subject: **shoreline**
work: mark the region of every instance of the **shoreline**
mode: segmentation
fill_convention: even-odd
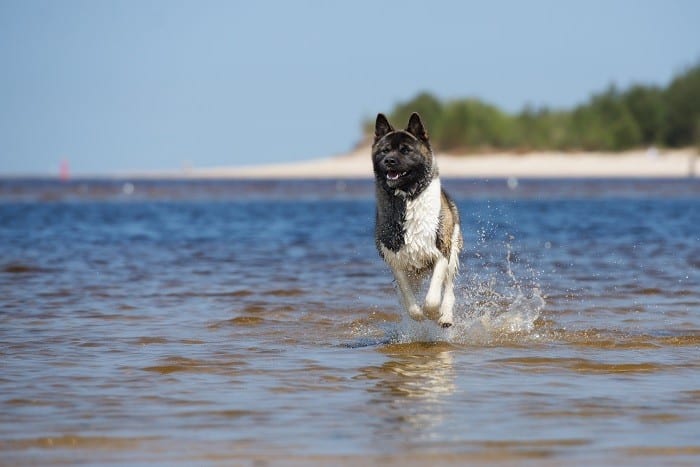
[[[617,153],[577,152],[536,152],[521,154],[506,152],[484,154],[452,155],[437,152],[436,157],[441,176],[447,178],[684,178],[700,176],[700,157],[694,148],[667,150],[636,150]],[[373,178],[369,147],[365,146],[345,154],[332,157],[307,160],[296,162],[258,165],[202,168],[191,168],[170,175],[185,178],[222,179],[295,179]]]
[[[606,178],[622,178],[667,179],[700,177],[700,152],[694,148],[659,150],[652,148],[618,152],[566,152],[542,151],[526,153],[506,152],[460,155],[435,153],[441,177],[446,178],[502,179],[517,178],[547,179]],[[305,180],[342,179],[373,179],[373,174],[369,146],[363,146],[343,154],[329,157],[282,163],[274,163],[248,166],[190,167],[181,169],[142,171],[121,171],[102,173],[73,173],[68,180],[105,179],[124,180],[128,179],[181,180]],[[0,174],[0,179],[60,179],[59,174]]]

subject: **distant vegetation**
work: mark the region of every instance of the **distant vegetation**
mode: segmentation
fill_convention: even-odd
[[[700,63],[675,77],[666,88],[644,85],[637,85],[622,91],[612,85],[605,91],[594,95],[586,102],[571,110],[556,110],[527,107],[517,114],[507,113],[492,105],[473,98],[442,101],[426,91],[408,101],[399,104],[389,113],[390,120],[397,125],[406,123],[411,112],[419,111],[428,128],[434,149],[449,152],[470,152],[500,150],[528,151],[533,150],[565,150],[617,151],[648,146],[670,147],[674,148],[694,145],[700,149]],[[374,119],[363,124],[367,136],[373,133]]]

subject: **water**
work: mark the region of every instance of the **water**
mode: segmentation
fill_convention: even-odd
[[[505,181],[446,180],[444,184],[459,204],[466,246],[457,287],[456,324],[449,330],[410,321],[401,313],[389,272],[377,256],[372,235],[374,215],[372,184],[366,181],[272,182],[81,181],[63,184],[51,181],[5,180],[0,189],[0,464],[119,463],[272,465],[447,464],[526,462],[534,464],[698,464],[700,455],[700,183],[695,180],[605,180],[521,181],[510,189]]]

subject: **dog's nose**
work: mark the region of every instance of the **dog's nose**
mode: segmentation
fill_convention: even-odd
[[[390,167],[396,166],[398,162],[396,158],[394,157],[385,157],[383,161],[385,165],[385,166]]]

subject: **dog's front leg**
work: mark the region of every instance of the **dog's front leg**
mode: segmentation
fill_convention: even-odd
[[[440,313],[438,324],[444,328],[452,327],[453,321],[453,308],[455,303],[454,286],[452,275],[448,275],[446,279],[443,299],[439,309]]]
[[[411,318],[418,321],[422,321],[426,317],[418,304],[417,304],[412,282],[406,273],[406,272],[398,268],[392,268],[392,271],[396,280],[399,290],[399,294],[403,305]]]
[[[441,256],[435,263],[428,291],[426,295],[424,308],[426,313],[429,318],[434,320],[438,318],[438,314],[442,299],[442,290],[448,271],[448,259]]]

